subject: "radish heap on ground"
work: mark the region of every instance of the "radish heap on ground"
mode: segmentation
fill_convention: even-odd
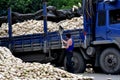
[[[80,76],[73,74],[67,72],[58,68],[53,67],[53,66],[48,63],[49,64],[44,64],[33,62],[35,63],[28,63],[28,62],[26,63],[24,62],[20,59],[13,56],[9,49],[8,49],[4,47],[0,47],[0,80],[79,80],[77,79],[82,80],[90,80],[94,79],[90,77],[85,77],[81,75]]]

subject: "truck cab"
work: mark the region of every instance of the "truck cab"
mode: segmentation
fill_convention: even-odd
[[[84,30],[87,34],[87,36],[90,42],[92,41],[107,40],[112,40],[114,35],[114,41],[116,38],[117,42],[119,37],[120,32],[119,34],[120,17],[120,1],[118,0],[110,0],[110,3],[109,0],[94,0],[89,3],[89,5],[88,4],[87,0],[85,0],[85,2],[83,4],[84,12],[83,10],[84,14],[83,12],[84,18]],[[97,44],[97,42],[93,42],[96,44]],[[88,6],[90,5],[92,5],[92,6]]]
[[[83,5],[84,11],[83,9],[84,21],[84,31],[88,34],[84,35],[86,36],[86,39],[84,41],[85,49],[85,53],[90,56],[88,57],[94,58],[93,60],[91,59],[93,66],[94,66],[93,69],[97,71],[98,70],[102,69],[103,72],[108,73],[114,74],[115,73],[119,73],[120,71],[120,37],[120,0],[94,0],[90,1],[86,0],[84,2],[83,0]]]
[[[113,3],[104,3],[106,2],[100,3],[98,4],[96,16],[97,16],[96,19],[97,17],[96,28],[95,32],[96,34],[96,41],[99,40],[108,40],[113,41],[113,40],[117,42],[115,43],[119,43],[120,35],[120,26],[119,28],[120,24],[120,1],[117,2],[112,4]]]

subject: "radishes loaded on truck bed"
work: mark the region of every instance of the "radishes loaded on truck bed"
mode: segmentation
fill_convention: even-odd
[[[65,40],[65,34],[70,33],[71,33],[72,37],[74,40],[74,49],[73,56],[74,68],[76,73],[80,72],[84,72],[86,67],[86,64],[92,64],[92,66],[95,71],[99,71],[101,68],[103,72],[113,74],[120,73],[120,0],[83,0],[83,8],[83,13],[84,29],[82,29],[65,30],[62,35]],[[9,29],[8,34],[9,32],[9,37],[4,37],[0,38],[0,46],[5,46],[9,48],[13,53],[15,55],[19,57],[25,61],[33,61],[46,62],[51,61],[57,65],[60,66],[64,64],[65,67],[66,60],[64,50],[62,47],[61,39],[59,31],[51,32],[47,32],[47,21],[46,12],[47,14],[46,7],[46,0],[43,0],[43,9],[44,15],[43,13],[44,21],[44,34],[35,34],[16,36],[12,36],[11,17],[10,19],[11,15],[10,9],[9,12],[8,19],[9,25]]]

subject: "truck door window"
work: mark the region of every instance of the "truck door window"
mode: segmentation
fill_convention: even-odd
[[[116,9],[118,10],[110,10],[109,12],[110,20],[110,24],[115,24],[120,23],[120,9]]]
[[[104,10],[98,12],[98,26],[105,26],[106,22],[106,11],[102,11]]]

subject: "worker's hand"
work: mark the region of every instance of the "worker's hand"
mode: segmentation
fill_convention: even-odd
[[[62,39],[62,42],[64,42],[64,39]]]
[[[65,46],[62,46],[62,48],[65,48]]]

